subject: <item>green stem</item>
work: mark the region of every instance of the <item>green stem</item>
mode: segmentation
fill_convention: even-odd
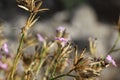
[[[116,46],[120,38],[120,33],[119,35],[112,47],[108,52],[107,55],[112,53]]]
[[[56,55],[52,61],[51,61],[50,65],[45,72],[45,76],[49,76],[48,75],[52,67],[54,67],[53,73],[52,74],[55,72],[56,68],[58,63],[54,63],[59,61],[57,59],[59,55]],[[54,75],[52,75],[52,76],[53,76]]]
[[[49,73],[52,66],[53,66],[54,60],[51,62],[51,64],[47,69],[45,72],[45,76],[48,76]]]
[[[52,76],[54,76],[57,66],[58,63],[54,63],[56,64],[53,66],[53,69]]]
[[[23,44],[24,34],[23,32],[20,39],[20,41],[17,51],[17,55],[15,56],[14,63],[12,70],[10,73],[9,78],[8,80],[14,80],[14,74],[19,60],[22,54],[23,53],[19,51],[21,50]]]
[[[35,74],[35,75],[36,76],[38,75],[41,68],[44,63],[48,58],[48,57],[47,55],[45,59],[44,59],[47,49],[44,49],[43,47],[41,54],[40,61],[38,65],[37,70]],[[35,80],[36,77],[35,76],[34,78],[32,79]]]
[[[111,52],[115,52],[120,51],[120,49],[115,49]]]
[[[36,80],[36,76],[38,76],[39,72],[39,71],[41,68],[43,64],[46,60],[45,58],[44,60],[42,60],[38,66],[37,70],[33,79],[34,80]]]

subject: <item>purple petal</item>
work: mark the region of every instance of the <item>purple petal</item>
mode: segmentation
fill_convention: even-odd
[[[3,49],[7,55],[9,52],[7,43],[4,43],[3,45]]]
[[[107,55],[106,59],[109,61],[113,60],[111,59],[113,58],[109,55]]]
[[[116,63],[113,59],[112,61],[112,64],[116,67],[117,67]]]
[[[56,30],[62,32],[65,30],[65,29],[66,28],[61,26],[56,29]]]
[[[45,41],[43,37],[39,34],[37,34],[37,37],[40,42],[44,42]]]
[[[5,69],[5,71],[8,67],[8,65],[6,64],[2,64],[4,63],[0,62],[0,68]]]
[[[62,42],[67,43],[69,41],[67,39],[63,38],[56,37],[55,40],[58,40]]]
[[[109,55],[107,55],[106,60],[108,60],[108,62],[113,64],[115,67],[117,66],[116,63],[113,58]]]

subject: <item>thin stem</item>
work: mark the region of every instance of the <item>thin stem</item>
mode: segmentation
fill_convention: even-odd
[[[57,66],[58,63],[55,63],[53,67],[52,77],[53,76],[54,76]]]
[[[51,61],[51,65],[49,66],[45,72],[45,76],[47,76],[50,71],[50,70],[52,67],[55,60],[55,59]]]
[[[119,35],[112,47],[108,52],[107,55],[112,53],[116,46],[120,38],[120,33]]]
[[[115,49],[111,52],[115,52],[120,51],[120,47],[119,49]]]
[[[19,51],[21,50],[23,44],[24,34],[25,33],[22,33],[19,45],[17,51],[17,55],[15,57],[14,64],[11,72],[10,73],[9,79],[7,80],[14,80],[14,75],[18,62],[18,61],[20,58],[22,54],[23,53]]]
[[[43,60],[42,60],[38,66],[37,70],[33,79],[34,80],[36,80],[36,76],[39,74],[39,70],[40,70],[43,64],[46,60],[47,58]]]
[[[67,74],[62,74],[50,79],[50,80],[54,80],[65,76],[73,77],[77,77],[74,75],[73,75],[66,73]]]
[[[53,77],[49,80],[54,80],[58,78],[60,78],[66,76],[73,77],[77,77],[74,75],[69,74],[75,69],[73,68],[71,69],[70,70],[70,71],[64,74],[59,75],[55,77]]]
[[[35,17],[36,13],[35,15],[32,13],[31,13],[26,23],[25,27],[22,28],[25,30],[22,30],[21,35],[20,41],[19,44],[16,55],[14,60],[14,64],[12,70],[9,75],[8,78],[8,80],[14,80],[14,74],[16,70],[18,62],[21,57],[22,54],[21,49],[22,51],[23,40],[26,32],[27,32],[26,28],[29,27],[29,26],[31,22],[30,23],[31,19],[35,18],[32,16],[34,15]]]
[[[35,75],[36,77],[38,75],[41,68],[45,61],[47,60],[48,56],[46,56],[45,60],[44,58],[47,50],[43,48],[41,55],[41,58],[39,59],[41,59],[37,68]],[[35,80],[35,77],[32,79]],[[45,44],[45,43],[44,42],[44,44]]]
[[[55,67],[55,64],[57,66],[57,62],[56,64],[55,63],[54,65],[55,61],[59,61],[57,59],[59,55],[60,54],[56,54],[56,55],[53,60],[52,60],[50,64],[51,64],[47,69],[45,72],[45,76],[48,76],[49,73],[51,68],[54,67],[53,74],[56,68]]]

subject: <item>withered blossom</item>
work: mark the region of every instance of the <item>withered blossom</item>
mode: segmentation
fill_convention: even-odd
[[[16,1],[20,4],[18,6],[23,9],[30,12],[36,13],[41,11],[48,10],[47,8],[40,9],[42,4],[42,1],[38,0],[18,0]]]

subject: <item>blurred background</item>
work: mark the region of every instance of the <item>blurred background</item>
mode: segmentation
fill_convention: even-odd
[[[88,38],[90,37],[97,38],[97,44],[98,52],[97,56],[104,56],[111,47],[118,35],[118,33],[116,29],[116,26],[119,18],[120,12],[120,0],[44,0],[43,3],[42,7],[49,8],[49,11],[42,12],[37,16],[41,16],[40,17],[39,21],[35,24],[33,29],[31,30],[34,32],[38,32],[46,35],[49,37],[50,37],[54,36],[55,30],[57,27],[62,26],[66,27],[68,32],[69,32],[72,39],[76,44],[78,44],[80,50],[81,50],[85,47],[89,48],[88,47]],[[2,24],[5,36],[6,37],[9,39],[10,45],[13,45],[13,47],[16,48],[14,45],[15,44],[17,43],[17,39],[20,32],[21,27],[23,27],[25,22],[27,18],[29,13],[19,8],[18,9],[17,2],[14,0],[0,0],[0,23]],[[120,52],[116,52],[116,53],[111,54],[116,61],[116,62],[118,66],[117,68],[112,67],[102,72],[102,75],[100,80],[120,80],[120,75],[119,77],[120,71],[120,65],[119,67],[120,61]],[[117,47],[120,48],[120,44],[119,43]]]

